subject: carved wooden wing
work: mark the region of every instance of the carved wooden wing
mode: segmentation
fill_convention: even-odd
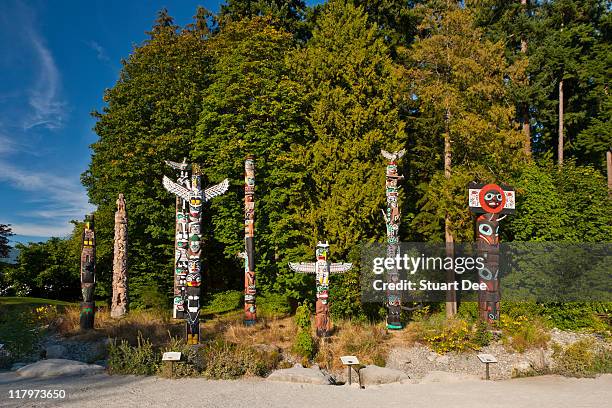
[[[314,263],[297,263],[289,262],[289,267],[294,271],[300,273],[316,273],[316,264]]]
[[[386,159],[390,161],[394,161],[400,158],[405,154],[406,150],[402,148],[402,150],[395,152],[391,153],[381,149],[381,153]]]
[[[353,265],[352,263],[334,263],[330,264],[330,273],[342,273],[347,271],[351,269]]]
[[[190,191],[184,187],[170,180],[167,176],[163,176],[163,185],[166,190],[180,197],[185,201],[189,201],[190,195]]]
[[[168,166],[178,170],[187,170],[190,166],[190,164],[185,161],[181,162],[183,163],[174,162],[169,160],[165,160],[165,164],[168,165]]]
[[[230,180],[226,179],[220,183],[216,185],[210,187],[204,190],[204,197],[205,201],[207,201],[217,196],[224,194],[227,190],[229,186],[229,181]]]

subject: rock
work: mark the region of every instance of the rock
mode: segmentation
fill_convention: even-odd
[[[283,350],[281,348],[275,345],[267,344],[254,344],[252,347],[262,352],[271,353],[279,353]]]
[[[512,377],[518,377],[532,375],[534,372],[533,366],[532,366],[531,362],[527,361],[521,361],[512,365]]]
[[[301,364],[295,364],[292,368],[276,370],[271,373],[267,378],[268,381],[290,382],[295,383],[302,383],[315,384],[328,385],[333,383],[332,378],[328,375],[324,374],[320,369],[306,368],[302,367]]]
[[[419,383],[458,383],[468,381],[479,381],[480,379],[477,375],[453,373],[444,371],[430,371]]]
[[[384,367],[380,367],[375,365],[368,365],[360,370],[361,381],[362,385],[370,385],[394,383],[409,380],[409,377],[402,371]]]
[[[45,348],[46,356],[47,359],[61,359],[66,356],[66,348],[61,345],[57,344],[55,345],[50,345]]]
[[[104,367],[97,365],[91,365],[76,361],[61,359],[47,359],[19,368],[16,372],[17,375],[23,378],[40,378],[60,376],[81,375],[91,375],[104,372]]]
[[[27,363],[19,362],[12,364],[10,371],[15,371],[27,365]]]

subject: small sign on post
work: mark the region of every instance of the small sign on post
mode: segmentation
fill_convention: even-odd
[[[171,365],[171,377],[174,378],[174,363],[181,360],[181,352],[164,352],[162,356],[162,361],[169,361]]]
[[[493,355],[489,354],[478,354],[477,356],[481,362],[486,364],[486,380],[490,380],[490,376],[489,365],[491,363],[495,363],[499,362],[497,360]]]
[[[352,375],[351,369],[353,369],[357,372],[358,376],[359,384],[360,388],[362,388],[360,374],[361,365],[357,357],[355,356],[341,356],[340,358],[343,365],[347,365],[348,369],[348,384],[350,385],[352,384],[351,377],[351,373]]]

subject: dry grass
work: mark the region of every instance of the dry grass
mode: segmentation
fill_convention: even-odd
[[[380,366],[384,366],[387,355],[390,349],[390,340],[393,336],[389,334],[383,323],[376,324],[366,323],[356,323],[349,320],[336,322],[333,334],[330,338],[319,341],[319,351],[314,361],[321,367],[332,370],[338,370],[343,368],[339,357],[345,355],[356,355],[363,364],[375,364]]]
[[[247,327],[242,323],[242,314],[237,318],[228,318],[205,323],[202,328],[202,332],[207,336],[220,337],[229,342],[237,344],[249,345],[262,344],[273,345],[283,349],[290,348],[297,330],[296,326],[292,318],[281,318],[259,319],[256,325]]]
[[[100,309],[96,311],[94,330],[82,331],[79,326],[80,308],[75,306],[66,308],[63,314],[58,317],[53,324],[58,332],[63,335],[79,341],[91,341],[103,338],[125,339],[132,345],[136,344],[140,332],[143,338],[148,339],[156,346],[166,344],[172,336],[181,336],[185,325],[180,321],[171,319],[166,313],[155,311],[132,311],[125,317],[121,319],[112,319],[108,310]]]

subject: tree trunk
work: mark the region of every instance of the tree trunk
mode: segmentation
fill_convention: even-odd
[[[563,131],[564,127],[564,112],[563,107],[564,103],[563,86],[563,79],[560,79],[559,84],[559,116],[558,139],[558,163],[559,167],[563,167],[564,151],[564,135]]]
[[[524,151],[527,157],[531,158],[531,150],[530,127],[529,107],[528,103],[524,103],[522,107],[522,128],[524,136]],[[527,40],[523,34],[521,37],[521,53],[526,55],[527,49]],[[527,0],[521,0],[522,9],[524,13],[526,13],[528,4]]]
[[[447,109],[446,119],[447,123],[444,144],[444,170],[446,179],[450,179],[452,166],[452,156],[450,134],[448,123],[450,119],[450,114]],[[451,232],[450,223],[450,218],[447,213],[445,217],[445,234],[446,256],[453,258],[454,256],[454,238]],[[446,292],[446,314],[447,318],[453,317],[457,311],[456,294],[455,290],[452,289]],[[454,282],[454,271],[450,268],[446,273],[447,282],[449,283]]]
[[[607,159],[607,170],[608,188],[608,192],[610,197],[612,197],[612,151],[608,150],[606,153]]]

